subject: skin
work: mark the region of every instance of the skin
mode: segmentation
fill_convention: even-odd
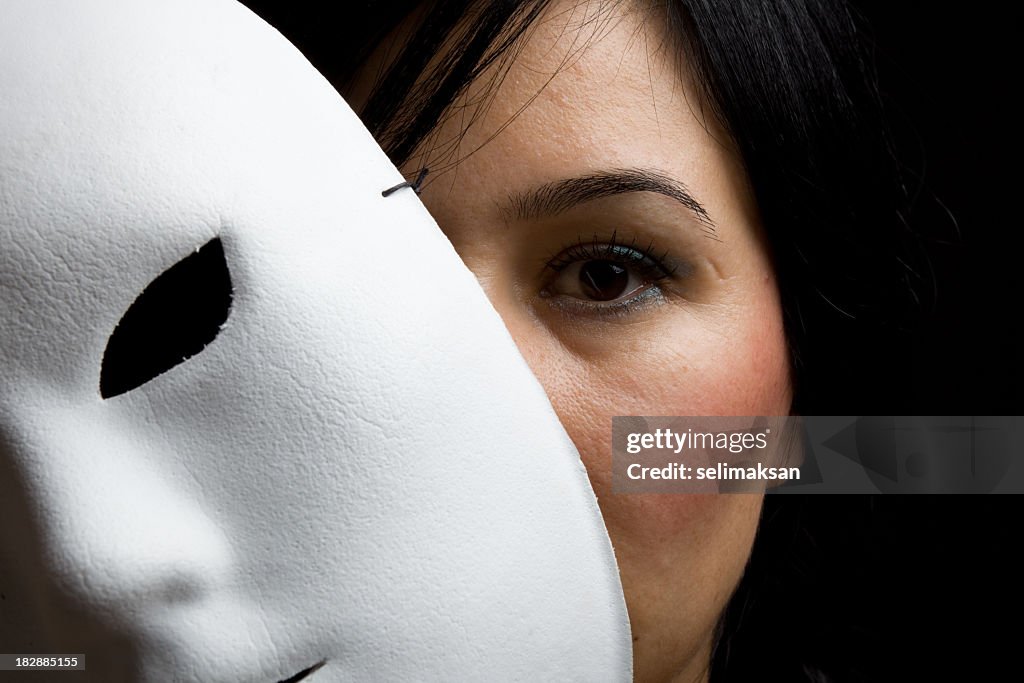
[[[425,165],[432,171],[420,197],[482,286],[541,383],[585,463],[616,552],[633,632],[636,681],[707,681],[715,626],[746,565],[761,509],[761,495],[612,494],[611,488],[611,417],[617,415],[787,415],[791,405],[791,379],[776,281],[750,187],[723,128],[701,115],[697,93],[676,51],[667,50],[659,17],[626,5],[607,7],[606,3],[555,2],[531,28],[522,50],[496,88],[488,76],[478,80],[403,170],[410,177]],[[685,204],[656,192],[629,192],[586,201],[550,214],[516,210],[538,187],[568,179],[623,169],[648,169],[684,185],[713,221],[713,231]],[[595,302],[583,279],[584,262],[605,259],[613,236],[615,243],[643,251],[665,268],[645,271],[627,260],[628,282],[617,301]],[[349,97],[356,109],[386,52],[381,50]]]

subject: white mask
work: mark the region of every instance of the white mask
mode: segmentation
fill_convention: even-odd
[[[336,92],[282,37],[246,9],[228,0],[95,0],[70,2],[0,1],[0,653],[85,653],[88,681],[282,681],[324,661],[308,681],[513,680],[629,680],[631,671],[630,632],[615,560],[586,472],[546,398],[472,276],[409,188],[380,196],[402,179]],[[199,285],[185,312],[210,309],[207,334],[178,323],[170,300]],[[156,339],[132,338],[133,317],[149,312],[171,326]],[[162,344],[178,355],[160,360]]]

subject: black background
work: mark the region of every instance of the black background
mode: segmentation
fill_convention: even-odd
[[[907,396],[907,414],[1022,414],[1022,388],[1021,281],[1022,222],[1017,206],[1021,193],[1016,158],[1017,135],[1009,106],[1017,86],[1019,60],[1014,53],[1016,22],[997,3],[983,3],[972,9],[950,3],[862,1],[854,2],[870,26],[883,97],[904,165],[922,179],[918,214],[914,217],[930,240],[929,254],[934,275],[935,306],[915,335],[914,388]],[[935,196],[955,220],[958,230],[951,229],[949,219],[930,201]]]
[[[919,199],[911,219],[925,237],[933,284],[923,318],[885,360],[897,380],[874,388],[862,388],[855,403],[907,415],[1022,415],[1024,340],[1021,335],[1022,231],[1016,126],[1010,104],[1019,83],[1017,22],[1003,5],[859,0],[852,3],[867,23],[871,54],[899,155],[908,172],[919,180]],[[878,496],[809,496],[793,501],[770,496],[748,577],[749,591],[734,648],[743,661],[730,661],[730,674],[721,680],[765,680],[762,665],[789,647],[798,650],[798,660],[829,675],[829,681],[979,681],[1020,679],[1023,500],[1017,496]]]
[[[923,193],[933,193],[956,220],[959,235],[953,234],[934,208],[922,210],[923,228],[931,231],[930,257],[935,278],[935,308],[914,335],[914,387],[905,397],[905,414],[1021,415],[1024,343],[1021,333],[1022,251],[1017,135],[1009,106],[1020,80],[1017,27],[1008,5],[992,4],[856,1],[871,29],[880,84],[901,155],[923,177]],[[814,525],[828,568],[820,581],[836,586],[825,594],[825,604],[835,605],[835,614],[851,614],[849,642],[875,643],[875,670],[891,680],[989,680],[1019,677],[1020,606],[1022,501],[1019,497],[897,496],[867,499],[868,524],[860,526],[855,503],[830,509],[827,501]],[[835,538],[830,528],[852,530],[849,539]]]

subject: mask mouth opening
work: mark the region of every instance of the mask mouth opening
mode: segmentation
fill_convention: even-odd
[[[281,680],[279,683],[297,683],[304,680],[321,668],[326,664],[326,659],[325,659],[305,669],[286,679]]]

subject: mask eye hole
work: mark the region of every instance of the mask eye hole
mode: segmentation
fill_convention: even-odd
[[[126,311],[108,341],[103,357],[100,376],[100,395],[106,399],[131,391],[200,352],[216,338],[228,317],[232,302],[232,285],[221,241],[218,237],[180,261],[152,281]]]

